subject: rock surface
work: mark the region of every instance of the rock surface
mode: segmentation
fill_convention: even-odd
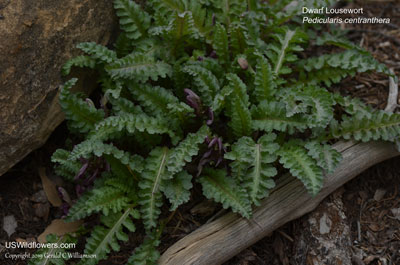
[[[59,106],[57,96],[59,85],[63,83],[60,73],[60,69],[67,59],[79,53],[75,47],[77,43],[85,41],[93,41],[103,44],[108,43],[116,25],[116,21],[112,6],[112,0],[0,0],[0,145],[0,176],[33,150],[41,146],[46,140],[55,127],[61,123],[64,118]],[[80,83],[81,89],[90,89],[90,76],[84,75]]]
[[[342,198],[343,189],[339,189],[326,199],[311,213],[307,216],[302,218],[303,228],[296,237],[294,249],[297,254],[294,258],[294,264],[321,265],[339,265],[352,264],[351,237],[350,227],[345,213]]]

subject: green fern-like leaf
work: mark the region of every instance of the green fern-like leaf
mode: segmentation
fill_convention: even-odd
[[[184,38],[192,38],[196,39],[199,37],[199,33],[196,28],[192,13],[193,12],[186,11],[185,12],[177,14],[174,15],[174,19],[171,22],[166,28],[166,34],[176,41],[184,41]],[[175,42],[175,46],[179,43]]]
[[[329,174],[333,173],[336,168],[340,162],[342,158],[342,157],[341,153],[332,148],[332,146],[328,144],[322,144],[317,141],[309,141],[306,145],[305,143],[305,148],[308,149],[308,155],[309,155],[317,161],[317,165],[321,167],[323,169]]]
[[[274,81],[275,77],[270,65],[266,58],[262,56],[258,61],[256,68],[255,81],[254,79],[255,91],[254,90],[255,97],[258,102],[260,102],[264,100],[269,100],[273,97],[276,92],[276,84]]]
[[[156,221],[160,212],[159,208],[162,203],[162,199],[161,190],[165,190],[166,182],[172,179],[175,174],[181,171],[186,162],[190,162],[192,158],[190,158],[198,153],[198,145],[203,142],[208,133],[208,127],[204,126],[196,133],[188,135],[176,148],[169,150],[166,147],[162,148],[156,148],[152,150],[145,162],[145,168],[142,173],[142,179],[139,183],[140,190],[139,192],[142,216],[144,220],[145,228],[148,230],[156,226]]]
[[[142,132],[146,132],[150,134],[162,134],[167,133],[173,140],[176,136],[175,133],[171,130],[164,120],[160,116],[159,118],[151,117],[143,113],[136,115],[129,113],[123,113],[117,116],[111,116],[96,124],[95,128],[89,135],[90,140],[100,140],[104,141],[118,135],[121,131],[125,131],[131,134],[135,133],[137,131]]]
[[[110,98],[109,100],[113,106],[113,113],[117,116],[122,114],[126,114],[130,113],[136,115],[140,115],[144,113],[143,109],[140,105],[136,105],[131,101],[127,99],[122,97],[117,97],[119,98]]]
[[[326,127],[330,122],[333,118],[333,106],[335,102],[330,92],[328,92],[325,88],[310,86],[304,88],[304,94],[307,98],[307,100],[312,108],[312,118],[316,125],[322,127]]]
[[[70,222],[85,218],[93,213],[102,212],[104,216],[108,216],[111,211],[114,214],[118,212],[127,207],[129,202],[129,198],[125,196],[124,192],[116,188],[108,186],[103,186],[89,191],[78,200],[70,209],[66,220]]]
[[[227,105],[229,97],[233,92],[233,91],[230,86],[226,86],[221,89],[221,90],[215,97],[211,105],[211,108],[214,112],[219,113],[224,106]]]
[[[191,161],[193,156],[197,155],[199,149],[199,145],[204,142],[206,137],[210,133],[208,126],[203,126],[195,133],[191,133],[187,135],[185,139],[180,142],[178,146],[171,151],[168,162],[166,164],[168,171],[174,174],[180,172],[185,164]]]
[[[179,102],[179,100],[171,91],[159,86],[154,86],[143,84],[131,84],[127,87],[132,94],[141,104],[145,109],[147,113],[154,115],[162,115],[171,114],[171,116],[177,115],[181,117],[193,111],[191,107],[182,102]]]
[[[169,18],[175,13],[183,13],[186,9],[187,2],[183,0],[149,0],[149,2],[153,7],[155,9],[156,13],[159,13],[159,15]]]
[[[72,78],[64,84],[65,85],[61,88],[60,97],[59,95],[60,104],[71,127],[82,133],[88,132],[94,128],[95,123],[102,120],[104,117],[104,112],[85,102],[76,95],[71,93],[70,89],[76,84],[77,80],[76,78]]]
[[[219,20],[229,26],[233,20],[236,20],[236,18],[241,16],[247,9],[247,1],[237,0],[222,0],[218,1],[213,1],[214,6],[222,11],[221,17]]]
[[[310,156],[308,155],[307,151],[304,147],[293,142],[285,144],[279,151],[278,154],[280,158],[279,162],[287,169],[289,169],[290,173],[297,178],[302,181],[309,193],[315,196],[319,192],[322,187],[323,183],[323,173],[321,168],[316,165],[316,161]]]
[[[128,236],[123,230],[124,227],[131,232],[135,232],[135,226],[133,222],[132,223],[132,218],[139,219],[139,212],[131,207],[129,207],[125,210],[117,214],[106,216],[102,216],[101,221],[103,225],[96,226],[93,230],[90,237],[87,241],[85,247],[84,253],[87,257],[82,258],[79,263],[81,265],[93,265],[97,264],[101,260],[106,259],[111,250],[117,251],[121,250],[118,241],[119,240],[124,241],[124,242],[128,241]]]
[[[223,63],[228,63],[229,61],[229,50],[228,35],[225,28],[222,24],[218,23],[217,23],[214,28],[214,32],[213,47],[217,54],[219,60]]]
[[[163,194],[167,197],[171,204],[170,210],[172,211],[176,210],[178,206],[189,201],[190,197],[190,190],[193,186],[191,182],[192,178],[190,174],[185,171],[182,171],[176,175],[173,179],[165,183],[164,187],[162,188]]]
[[[87,139],[74,147],[74,148],[69,155],[68,160],[71,161],[76,161],[82,158],[89,158],[93,155],[100,157],[104,155],[110,155],[117,159],[125,165],[129,165],[131,169],[136,170],[134,171],[140,172],[143,166],[142,162],[143,158],[138,155],[132,155],[125,151],[119,149],[112,144],[106,144],[98,140],[94,139]]]
[[[119,58],[123,57],[129,54],[134,48],[136,43],[132,43],[134,42],[129,38],[127,37],[127,33],[123,32],[117,37],[117,38],[114,44],[115,49],[117,54]]]
[[[56,173],[59,175],[64,177],[69,180],[72,180],[82,166],[80,162],[75,160],[68,160],[70,152],[66,150],[62,149],[57,149],[53,154],[51,158],[51,161],[58,164],[56,168]]]
[[[373,70],[391,75],[386,66],[376,61],[371,55],[355,50],[348,50],[340,53],[323,55],[318,57],[312,57],[298,62],[298,68],[301,69],[301,79],[310,83],[319,83],[324,82],[328,87],[333,83],[337,83],[347,76],[354,76],[357,72],[360,73]]]
[[[98,44],[94,42],[85,42],[78,44],[77,47],[86,53],[90,55],[90,57],[101,63],[110,63],[114,62],[117,58],[116,52],[112,50],[110,50],[104,46]]]
[[[303,87],[298,87],[290,88],[282,90],[282,94],[279,95],[286,106],[286,116],[291,117],[298,113],[309,113],[309,126],[310,128],[315,126],[324,128],[330,123],[333,118],[333,107],[335,103],[332,95],[324,88],[316,86],[307,86]]]
[[[346,96],[344,97],[337,93],[335,94],[334,95],[334,99],[337,103],[343,107],[345,112],[350,115],[361,115],[368,118],[371,118],[372,113],[376,112],[377,110],[372,108],[371,106],[367,105],[364,103],[359,99],[355,98],[351,98],[350,96]]]
[[[114,0],[114,6],[116,13],[119,18],[119,22],[122,30],[126,31],[126,37],[132,40],[136,40],[142,37],[147,35],[147,31],[150,26],[151,19],[150,15],[143,10],[138,4],[133,1],[129,0]]]
[[[228,74],[227,77],[228,82],[229,80],[229,85],[233,91],[234,95],[242,101],[246,107],[248,107],[250,103],[249,102],[249,97],[247,93],[246,86],[243,82],[237,75],[233,74]]]
[[[229,124],[232,129],[235,136],[248,135],[250,135],[251,131],[251,115],[249,110],[241,100],[237,98],[234,98],[231,102],[230,113],[231,117],[231,121]]]
[[[127,265],[156,265],[158,259],[160,255],[156,248],[160,243],[160,241],[156,236],[152,234],[147,236],[144,240],[144,241],[139,247],[135,248],[133,255],[128,259]]]
[[[270,45],[267,54],[273,64],[273,72],[275,75],[286,74],[291,73],[291,69],[285,65],[286,61],[290,63],[295,61],[298,59],[294,52],[299,52],[304,49],[298,44],[305,42],[308,36],[297,28],[294,30],[284,27],[276,31],[278,32],[272,36],[279,42]]]
[[[370,117],[366,117],[362,115],[356,115],[352,117],[344,116],[343,120],[340,124],[334,123],[331,124],[331,135],[336,138],[343,138],[347,140],[353,138],[358,141],[367,142],[367,141],[376,140],[394,141],[395,138],[399,135],[400,131],[400,114],[389,113],[382,111],[379,111],[372,113]]]
[[[287,117],[291,117],[296,114],[299,113],[308,113],[311,107],[311,104],[313,104],[312,98],[307,97],[304,93],[303,89],[300,87],[292,87],[288,88],[283,88],[281,89],[281,93],[279,93],[280,101],[284,103],[286,110],[286,115]]]
[[[217,202],[223,203],[222,204],[225,209],[231,208],[233,212],[240,213],[243,217],[250,218],[251,216],[251,201],[247,198],[246,191],[235,183],[235,181],[231,178],[226,176],[226,171],[222,170],[217,170],[207,169],[203,171],[202,176],[198,180],[201,184],[203,189],[203,193],[208,199],[213,199]]]
[[[237,22],[236,23],[232,23],[229,28],[230,43],[233,50],[233,54],[237,55],[240,54],[244,54],[245,51],[248,46],[247,41],[247,36],[246,27],[242,24],[244,23]]]
[[[325,45],[333,45],[341,48],[348,49],[352,49],[360,51],[361,53],[365,53],[365,52],[361,47],[356,45],[350,41],[343,37],[339,36],[335,36],[329,33],[325,32],[322,36],[318,36],[316,40],[316,45],[322,46]]]
[[[94,69],[96,65],[96,60],[92,58],[89,56],[82,55],[73,58],[67,61],[62,68],[62,74],[65,76],[69,74],[70,74],[72,67],[86,67],[92,69]]]
[[[138,178],[138,173],[142,172],[143,168],[143,158],[137,155],[134,155],[136,162],[137,166],[133,168],[129,165],[125,165],[118,159],[110,155],[104,155],[104,157],[109,164],[111,168],[112,175],[115,175],[115,177],[110,177],[105,180],[105,184],[116,188],[128,194],[133,196],[133,198],[136,198],[136,194],[131,194],[136,192],[136,181]]]
[[[232,151],[224,156],[226,158],[234,161],[231,163],[233,175],[242,181],[245,188],[252,202],[256,205],[260,205],[260,200],[264,198],[268,195],[268,191],[275,186],[274,182],[271,178],[277,174],[276,169],[271,164],[277,159],[276,152],[279,148],[279,145],[274,142],[276,135],[272,134],[262,136],[256,144],[250,137],[241,137],[232,147]]]
[[[173,19],[177,14],[181,15],[186,12],[190,14],[192,22],[191,22],[193,30],[197,32],[201,36],[208,37],[208,33],[210,30],[210,19],[206,11],[202,6],[202,4],[198,1],[171,0],[170,0],[149,0],[151,4],[156,11],[156,24],[167,24],[167,22]]]
[[[156,81],[160,77],[164,78],[171,75],[171,71],[172,69],[170,65],[162,61],[156,61],[154,58],[141,53],[133,53],[123,58],[116,60],[114,63],[110,64],[106,67],[106,71],[114,78],[121,78],[134,80],[138,82],[144,82],[150,79]]]
[[[68,250],[67,246],[71,243],[77,244],[77,240],[71,236],[67,234],[59,237],[54,234],[49,234],[46,238],[46,243],[53,243],[59,245],[64,244],[65,248],[48,247],[44,246],[34,253],[35,256],[28,261],[28,265],[64,265],[66,260],[67,262],[73,255],[68,253],[66,250]]]
[[[242,24],[244,23],[236,22],[234,24],[233,22],[229,28],[230,45],[232,46],[233,54],[237,55],[240,54],[244,54],[248,46],[247,41],[247,36],[246,27]]]
[[[304,115],[300,114],[296,114],[290,117],[288,117],[286,113],[286,109],[284,103],[278,102],[271,102],[263,101],[256,107],[252,109],[252,117],[253,121],[252,128],[258,130],[262,130],[266,132],[272,132],[273,130],[282,131],[286,131],[290,134],[293,134],[297,130],[301,132],[310,126],[309,119]]]
[[[231,120],[229,124],[232,129],[235,136],[243,136],[250,135],[251,131],[251,116],[249,108],[249,97],[246,90],[246,86],[243,82],[237,75],[233,74],[228,74],[227,77],[229,84],[228,85],[232,91],[230,96],[229,113]]]
[[[169,151],[166,147],[162,148],[157,148],[153,149],[146,160],[146,165],[144,170],[141,175],[142,179],[139,183],[140,190],[139,193],[142,217],[145,227],[148,230],[156,226],[157,222],[156,221],[160,213],[160,208],[162,204],[162,196],[160,188],[165,183],[162,183],[171,179],[172,179],[173,175],[167,171],[166,167],[168,159]]]
[[[183,71],[187,73],[193,77],[194,84],[197,88],[199,90],[201,99],[204,101],[205,105],[210,106],[212,105],[212,102],[216,94],[220,89],[219,81],[213,73],[209,70],[199,65],[192,64],[194,65],[189,65],[184,67]]]

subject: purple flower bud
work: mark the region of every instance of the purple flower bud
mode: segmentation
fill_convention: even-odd
[[[65,189],[61,187],[59,187],[57,188],[59,196],[63,199],[66,203],[71,204],[72,202],[69,195]]]
[[[247,70],[249,66],[248,61],[244,58],[238,58],[238,60],[237,61],[241,68],[241,69],[246,70]]]
[[[61,206],[61,208],[63,212],[64,216],[63,214],[63,218],[67,216],[70,208],[70,205],[66,203],[63,203]]]
[[[81,168],[74,178],[74,180],[78,180],[79,179],[83,176],[87,169],[89,165],[89,163],[90,162],[86,161]]]
[[[93,182],[97,176],[97,175],[99,171],[99,169],[96,169],[95,171],[90,177],[86,179],[84,183],[85,185],[89,185],[89,184],[93,183]]]
[[[88,98],[85,99],[85,100],[87,104],[91,107],[95,107],[95,106],[92,100]]]
[[[188,95],[186,96],[194,99],[197,101],[200,101],[200,99],[198,95],[190,89],[186,88],[185,87],[184,92]]]
[[[222,157],[219,157],[215,166],[218,166],[222,161]]]
[[[205,138],[205,142],[209,145],[207,146],[208,150],[201,156],[197,169],[198,169],[197,177],[198,176],[200,175],[204,165],[208,164],[213,162],[215,167],[217,167],[223,160],[223,154],[226,153],[226,148],[223,144],[222,139],[219,137],[213,137],[211,140],[208,136]]]
[[[85,189],[81,184],[80,186],[79,184],[75,186],[75,190],[78,197],[80,197],[83,193],[85,190]]]
[[[214,50],[210,53],[209,57],[212,58],[216,59],[217,58],[217,54],[215,50]]]
[[[205,165],[211,161],[213,160],[210,158],[206,158],[201,160],[200,161],[197,168],[198,171],[196,176],[198,177],[201,173],[204,165]]]
[[[211,148],[214,144],[215,146],[215,142],[216,144],[219,138],[218,137],[214,137],[208,145],[208,148]]]
[[[221,138],[218,138],[218,147],[219,153],[221,153],[223,148],[223,146]]]
[[[187,96],[186,97],[187,104],[193,108],[194,109],[195,109],[197,115],[200,115],[201,113],[201,100],[199,96],[191,90],[186,88],[185,87],[184,92],[185,92]]]
[[[198,56],[197,60],[199,61],[203,61],[205,59],[201,56]]]
[[[211,108],[208,108],[208,112],[209,120],[207,120],[206,124],[210,126],[213,122],[214,120],[214,113]]]
[[[201,159],[207,158],[211,155],[213,150],[211,149],[209,150],[205,153],[203,155]]]

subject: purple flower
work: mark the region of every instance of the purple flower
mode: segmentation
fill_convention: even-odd
[[[58,187],[57,190],[59,195],[62,199],[64,201],[69,204],[73,203],[72,202],[68,193],[64,188],[60,187]]]
[[[99,170],[100,169],[96,168],[93,174],[84,181],[84,185],[91,185],[93,183],[97,176],[99,172]]]
[[[213,162],[216,168],[223,160],[223,156],[226,151],[227,151],[222,142],[222,139],[219,137],[214,137],[211,139],[207,136],[205,139],[208,149],[202,156],[198,165],[198,172],[197,176],[199,176],[200,175],[202,170],[205,165]]]
[[[89,165],[89,161],[87,160],[85,160],[85,161],[81,168],[76,175],[75,174],[74,180],[78,180],[79,179],[83,176],[87,169]]]
[[[95,106],[93,102],[90,98],[86,98],[85,101],[90,107],[95,107]]]
[[[210,58],[215,58],[213,59],[217,58],[217,54],[215,50],[213,50],[209,55]]]
[[[198,116],[201,115],[202,111],[202,103],[200,97],[195,93],[191,90],[187,88],[185,88],[184,91],[187,96],[186,97],[187,104],[193,108]]]
[[[208,108],[208,112],[209,120],[208,119],[206,123],[208,123],[206,124],[210,126],[213,122],[214,120],[214,113],[211,108]]]
[[[64,202],[60,207],[63,213],[63,214],[62,218],[66,217],[68,214],[69,210],[71,206],[67,203]]]
[[[84,193],[85,189],[85,187],[83,187],[83,186],[79,184],[75,186],[75,191],[77,195],[77,197],[79,197]]]

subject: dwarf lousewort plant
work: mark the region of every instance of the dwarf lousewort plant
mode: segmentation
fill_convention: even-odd
[[[129,0],[115,0],[114,4],[122,32],[112,50],[92,42],[82,43],[77,46],[85,54],[68,60],[62,71],[68,76],[72,67],[88,67],[98,71],[102,92],[102,109],[70,91],[78,79],[68,80],[61,89],[60,99],[70,130],[84,139],[71,150],[57,150],[51,159],[57,164],[56,172],[71,181],[76,177],[91,184],[68,212],[67,221],[80,220],[94,214],[100,214],[100,223],[94,227],[86,241],[85,254],[95,254],[96,258],[83,258],[79,264],[94,264],[103,259],[112,251],[118,251],[120,241],[128,241],[128,233],[134,233],[136,224],[142,223],[147,234],[142,244],[134,250],[128,264],[156,264],[159,255],[156,249],[162,231],[159,218],[162,204],[167,203],[172,211],[190,199],[190,192],[194,182],[201,184],[203,194],[246,218],[251,218],[252,205],[259,205],[273,187],[278,167],[284,168],[304,183],[305,187],[313,196],[322,188],[324,174],[333,172],[342,157],[331,145],[332,140],[341,139],[395,141],[400,133],[400,115],[372,109],[357,100],[330,93],[328,89],[332,84],[360,72],[375,71],[389,74],[388,69],[359,47],[340,37],[327,33],[320,35],[313,26],[300,24],[302,7],[319,8],[333,4],[331,0],[284,1],[228,0],[148,0],[138,4]],[[337,46],[336,52],[319,56],[302,50],[315,44]],[[97,169],[85,163],[99,157],[107,161],[107,165]]]

